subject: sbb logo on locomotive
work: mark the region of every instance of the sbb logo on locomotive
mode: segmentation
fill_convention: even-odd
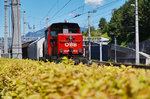
[[[65,47],[77,47],[77,43],[71,43],[73,42],[69,43],[65,43]]]

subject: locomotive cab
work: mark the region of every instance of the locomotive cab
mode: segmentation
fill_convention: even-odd
[[[74,23],[55,23],[53,24],[49,27],[48,28],[45,32],[45,36],[44,51],[44,56],[48,58],[52,61],[55,59],[59,59],[57,58],[64,56],[79,57],[81,56],[82,58],[83,52],[83,37],[81,33],[80,32],[80,28],[78,24]]]

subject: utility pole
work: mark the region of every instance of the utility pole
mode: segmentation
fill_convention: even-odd
[[[0,59],[1,57],[2,52],[1,45],[1,41],[0,43]]]
[[[47,14],[47,27],[49,27],[49,18]]]
[[[21,37],[21,30],[20,15],[20,0],[11,0],[11,4],[12,18],[12,58],[17,58],[22,59],[22,52]]]
[[[90,38],[91,40],[90,29],[90,11],[88,11],[88,34],[89,46],[88,45],[89,49],[88,53],[89,51],[89,60],[91,60],[91,45]]]
[[[96,13],[96,10],[92,10],[94,11],[88,11],[88,33],[89,45],[89,60],[91,60],[91,40],[90,27],[90,13]]]
[[[100,61],[102,61],[102,38],[100,36]]]
[[[100,43],[99,41],[100,49],[100,61],[102,61],[102,39],[101,32],[101,28],[98,28],[100,33]]]
[[[136,37],[136,43],[135,41],[136,45],[136,64],[138,65],[140,63],[139,50],[139,28],[138,15],[138,0],[135,0],[135,26],[136,24],[135,29],[135,34],[136,32],[135,37],[136,35],[135,39]]]
[[[26,23],[25,18],[26,12],[24,10],[24,44],[26,41],[26,31],[25,33],[26,29]]]
[[[7,23],[7,0],[4,0],[4,4],[5,14],[5,31],[4,44],[4,53],[7,54],[8,52],[8,44],[7,31],[7,26],[8,28]]]
[[[117,42],[116,36],[114,37],[115,39],[115,63],[117,63],[117,54],[116,50]]]

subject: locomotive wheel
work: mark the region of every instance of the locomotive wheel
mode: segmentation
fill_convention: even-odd
[[[40,56],[39,61],[43,61],[46,62],[46,58],[45,57],[41,57]]]
[[[80,62],[80,60],[78,59],[74,59],[74,65],[78,65]]]
[[[88,60],[85,58],[80,58],[80,62],[82,62],[84,64],[88,64]]]
[[[62,58],[58,58],[56,61],[56,63],[58,63],[62,62],[63,59]]]

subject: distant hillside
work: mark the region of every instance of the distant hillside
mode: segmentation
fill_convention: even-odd
[[[42,29],[35,32],[28,32],[26,35],[26,37],[43,37],[44,35],[44,31],[47,29],[45,28]]]

